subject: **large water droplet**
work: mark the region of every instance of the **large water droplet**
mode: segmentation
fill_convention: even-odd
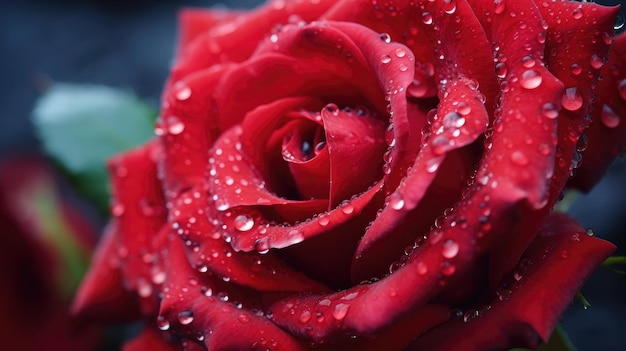
[[[558,117],[559,112],[556,106],[552,103],[547,103],[543,104],[541,108],[541,114],[545,117],[550,119],[554,119]]]
[[[185,128],[184,124],[178,117],[174,116],[170,116],[165,119],[166,128],[167,132],[168,132],[173,135],[177,135],[183,132]]]
[[[169,329],[170,327],[170,323],[166,317],[162,316],[158,316],[156,322],[157,328],[160,330],[165,331]]]
[[[185,85],[181,85],[183,86],[180,86],[175,95],[176,99],[180,101],[184,101],[190,98],[190,97],[192,93],[191,89],[187,86]]]
[[[446,241],[445,241],[442,248],[442,255],[445,257],[450,259],[455,257],[458,254],[459,250],[459,245],[454,241],[450,239]]]
[[[577,7],[573,12],[572,15],[574,19],[581,19],[583,16],[582,8],[581,7]]]
[[[466,122],[465,118],[458,113],[453,111],[446,114],[443,119],[442,122],[445,127],[452,128],[457,128],[462,127],[465,123]]]
[[[194,319],[193,312],[189,311],[183,311],[179,313],[178,314],[178,321],[183,325],[187,325],[193,322]]]
[[[388,63],[391,61],[391,57],[387,54],[383,54],[380,59],[383,64],[387,64]]]
[[[536,88],[541,85],[542,81],[542,77],[540,73],[535,70],[530,69],[532,70],[526,70],[526,71],[522,73],[520,80],[520,84],[523,88],[528,89],[532,89]]]
[[[494,13],[496,14],[500,14],[504,12],[505,8],[505,1],[503,0],[494,0]]]
[[[348,312],[350,305],[348,304],[340,303],[335,306],[335,307],[332,314],[333,316],[336,320],[340,320],[344,319]]]
[[[602,109],[601,116],[601,120],[603,124],[609,128],[614,128],[618,126],[620,122],[620,118],[618,114],[614,112],[614,111],[611,107],[606,104],[604,104]]]
[[[583,100],[581,95],[576,87],[571,87],[566,89],[562,97],[562,101],[561,102],[564,109],[571,111],[575,111],[581,108],[583,104]]]
[[[573,74],[577,76],[578,75],[582,72],[582,67],[579,65],[575,63],[571,65],[570,69],[572,73]]]
[[[254,225],[254,219],[245,215],[240,215],[235,218],[234,223],[235,229],[242,232],[250,230]]]
[[[595,69],[600,69],[603,65],[603,60],[597,54],[593,54],[590,59],[590,65]]]
[[[380,38],[383,42],[387,43],[390,43],[391,41],[391,36],[387,33],[382,33],[380,34]]]
[[[299,318],[300,322],[305,323],[307,323],[311,318],[311,312],[307,310],[306,310],[302,312]]]
[[[433,23],[433,19],[432,15],[428,12],[424,12],[422,15],[422,19],[423,23],[429,25]]]
[[[400,210],[404,207],[405,203],[405,202],[401,195],[396,192],[394,192],[390,197],[389,204],[393,210]]]

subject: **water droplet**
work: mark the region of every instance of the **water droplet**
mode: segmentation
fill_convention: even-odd
[[[457,107],[457,111],[460,115],[465,116],[466,116],[471,113],[472,109],[471,110],[471,106],[464,102],[461,102]]]
[[[571,65],[570,69],[572,73],[573,74],[577,76],[578,75],[582,72],[582,67],[579,65],[575,63]]]
[[[238,320],[243,323],[246,323],[250,322],[250,317],[248,315],[244,314],[241,314],[238,316]]]
[[[278,35],[275,33],[274,33],[270,35],[270,41],[273,43],[277,43],[279,38],[278,39]]]
[[[311,318],[311,312],[307,310],[306,310],[302,312],[299,318],[300,322],[305,323],[307,323]]]
[[[348,304],[340,303],[335,306],[335,307],[332,314],[333,316],[336,320],[340,320],[344,319],[348,312],[350,305]]]
[[[600,69],[603,65],[604,64],[602,58],[600,58],[597,54],[593,54],[590,59],[590,65],[595,69]]]
[[[500,14],[504,12],[505,6],[505,1],[503,0],[494,0],[494,13],[496,14]]]
[[[520,166],[524,166],[528,164],[529,160],[527,156],[522,152],[518,150],[513,152],[510,157],[512,162]]]
[[[397,48],[395,51],[395,54],[398,58],[402,58],[406,56],[406,52],[405,50],[401,48]]]
[[[443,262],[441,268],[441,273],[445,276],[450,276],[454,274],[456,269],[454,265],[448,262]]]
[[[571,87],[566,89],[562,97],[562,101],[561,102],[564,109],[571,111],[575,111],[581,108],[583,104],[583,100],[581,95],[576,87]]]
[[[458,254],[459,250],[459,246],[457,243],[450,239],[449,239],[444,242],[444,243],[442,247],[442,254],[445,258],[449,258],[449,259],[453,258]]]
[[[614,112],[614,111],[611,107],[606,104],[604,104],[602,108],[601,116],[601,120],[604,125],[609,128],[615,128],[619,125],[620,121],[620,118],[618,114]]]
[[[170,328],[170,324],[167,318],[163,316],[158,316],[156,322],[157,328],[160,330],[165,331],[169,329]]]
[[[383,54],[380,59],[383,64],[386,64],[390,62],[391,61],[391,57],[387,54]]]
[[[442,122],[445,127],[452,128],[458,128],[462,127],[465,123],[466,122],[465,118],[458,113],[453,111],[446,114],[443,119]]]
[[[387,43],[390,43],[391,41],[391,36],[387,33],[382,33],[380,34],[380,38],[383,42]]]
[[[269,242],[269,238],[265,237],[256,240],[255,245],[255,249],[258,253],[263,254],[265,254],[269,252],[270,248]]]
[[[520,84],[523,88],[528,89],[534,89],[541,85],[542,81],[542,77],[540,73],[535,70],[527,70],[521,74]]]
[[[328,216],[322,214],[322,215],[319,216],[318,219],[317,219],[320,226],[324,226],[328,225],[330,220],[329,220]]]
[[[433,173],[437,171],[440,165],[442,160],[442,156],[438,156],[430,159],[426,161],[426,169],[427,173]]]
[[[405,203],[405,202],[401,195],[396,192],[394,192],[390,197],[389,204],[393,210],[400,210],[404,207]]]
[[[536,63],[532,56],[526,56],[522,58],[522,65],[527,68],[531,68],[535,66]]]
[[[508,70],[507,72],[507,67],[506,63],[502,62],[500,62],[495,65],[495,71],[498,77],[502,79],[506,77]]]
[[[422,15],[422,19],[423,23],[429,25],[433,23],[433,19],[432,15],[428,12],[423,12]]]
[[[179,313],[178,314],[178,321],[183,325],[187,325],[193,322],[194,319],[193,312],[189,311],[183,311]]]
[[[240,215],[235,218],[234,223],[235,229],[242,232],[250,230],[254,225],[254,219],[245,215]]]
[[[548,102],[548,103],[543,104],[541,108],[541,114],[545,117],[550,119],[554,119],[558,117],[559,112],[556,106],[552,103]]]
[[[352,214],[354,210],[354,206],[351,204],[347,202],[344,202],[341,207],[341,211],[345,214]]]
[[[583,16],[582,8],[581,7],[577,7],[573,12],[572,15],[574,19],[581,19]]]
[[[426,264],[420,261],[421,262],[417,262],[416,267],[417,273],[420,275],[424,275],[428,272],[428,268],[427,268]]]
[[[330,103],[325,106],[325,110],[329,112],[334,116],[338,116],[339,112],[339,109],[337,105],[333,103]]]
[[[443,3],[443,9],[445,13],[449,14],[453,14],[456,10],[456,4],[455,0],[444,0]]]
[[[184,85],[179,88],[180,89],[176,92],[175,96],[177,100],[182,101],[189,99],[192,93],[191,89],[188,86]]]
[[[177,135],[183,132],[185,128],[184,124],[178,117],[174,116],[170,116],[165,119],[166,128],[167,132],[173,135]]]

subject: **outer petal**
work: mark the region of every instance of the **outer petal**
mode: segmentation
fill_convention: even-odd
[[[573,297],[591,273],[615,249],[614,245],[594,237],[588,237],[578,223],[564,215],[554,214],[547,219],[538,236],[529,247],[515,272],[499,290],[499,298],[466,313],[465,322],[463,319],[452,321],[436,329],[417,339],[409,349],[414,350],[501,350],[517,347],[536,348],[540,338],[546,341]]]
[[[626,33],[621,33],[612,43],[608,62],[603,66],[595,93],[596,99],[593,110],[591,112],[593,121],[590,127],[585,131],[586,139],[581,140],[578,145],[578,149],[582,153],[584,161],[569,184],[584,191],[589,191],[599,181],[614,159],[625,150],[626,146]],[[601,34],[606,40],[608,34]]]
[[[259,42],[270,34],[272,29],[279,30],[280,26],[289,23],[304,21],[309,22],[317,19],[334,1],[330,0],[310,1],[284,1],[280,0],[269,2],[252,11],[240,13],[227,20],[220,21],[219,25],[207,25],[211,28],[202,35],[195,35],[197,18],[192,18],[193,22],[191,28],[184,25],[183,40],[189,37],[194,37],[194,41],[184,46],[177,63],[173,68],[170,78],[170,84],[174,83],[191,73],[205,69],[216,64],[230,62],[240,62],[249,58]],[[211,11],[211,17],[216,17],[217,11]]]
[[[124,344],[122,351],[144,351],[148,350],[155,351],[174,351],[178,349],[174,345],[169,343],[165,340],[162,337],[156,330],[150,329],[144,329],[141,333],[130,341]]]

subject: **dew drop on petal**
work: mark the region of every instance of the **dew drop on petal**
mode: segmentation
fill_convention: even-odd
[[[169,133],[173,135],[177,135],[183,132],[185,128],[184,124],[178,117],[174,116],[171,116],[167,117],[165,122],[167,127],[168,128],[166,128]]]
[[[547,103],[543,104],[541,108],[541,114],[545,117],[550,119],[554,119],[558,117],[559,112],[556,106],[552,103]]]
[[[441,269],[441,273],[445,276],[450,276],[454,274],[456,270],[456,267],[452,264],[448,262],[443,262],[442,265]]]
[[[459,250],[459,245],[454,241],[450,239],[446,241],[445,241],[442,248],[442,254],[445,258],[449,258],[449,259],[453,258],[458,254]]]
[[[615,128],[619,125],[620,121],[620,117],[619,116],[611,107],[606,104],[604,104],[602,109],[601,116],[601,120],[604,125],[609,128]]]
[[[590,59],[590,64],[592,68],[596,69],[600,69],[603,65],[602,57],[601,59],[597,54],[593,54]]]
[[[582,71],[582,67],[579,65],[575,63],[571,65],[570,69],[572,73],[573,74],[577,76],[578,74],[579,76]]]
[[[380,38],[383,42],[387,43],[390,43],[391,41],[391,36],[387,33],[382,33],[380,34]]]
[[[386,64],[390,62],[391,61],[391,57],[387,54],[383,54],[380,59],[383,64]]]
[[[389,204],[393,210],[400,210],[404,207],[405,203],[405,202],[401,195],[396,192],[394,192],[390,197]]]
[[[574,19],[581,19],[583,16],[582,8],[581,7],[577,7],[573,12],[572,15]]]
[[[330,221],[328,217],[329,216],[324,215],[320,215],[317,220],[319,225],[324,227],[324,226],[328,225]]]
[[[339,320],[340,320],[344,319],[348,312],[350,305],[344,303],[340,303],[335,306],[335,307],[332,314],[334,319]]]
[[[352,204],[345,202],[341,207],[341,211],[345,214],[352,214],[354,211],[354,207]]]
[[[428,269],[425,263],[420,261],[421,262],[417,262],[416,266],[417,272],[419,275],[425,275],[428,271]]]
[[[524,166],[528,164],[529,163],[529,159],[528,158],[523,152],[519,151],[514,151],[511,155],[510,157],[512,162],[520,166]]]
[[[583,100],[581,95],[576,87],[571,87],[566,89],[561,101],[563,108],[570,111],[575,111],[581,108],[583,104]]]
[[[247,315],[242,313],[238,316],[238,320],[243,323],[247,323],[250,322],[250,317]]]
[[[433,23],[433,19],[432,15],[428,12],[424,12],[422,15],[422,19],[423,23],[429,25]]]
[[[178,314],[178,321],[183,325],[187,325],[193,322],[194,319],[193,312],[189,311],[183,311],[179,313]]]
[[[504,12],[505,8],[505,1],[503,0],[494,0],[494,13],[496,14],[500,14]]]
[[[300,322],[305,323],[307,323],[311,318],[311,312],[307,310],[306,310],[302,312],[299,318]]]
[[[240,215],[235,218],[234,223],[235,229],[242,232],[250,230],[254,225],[254,219],[245,215]]]
[[[535,70],[527,70],[521,74],[520,84],[523,88],[528,89],[534,89],[541,85],[542,81],[542,77],[540,73]]]
[[[446,114],[443,119],[442,122],[445,127],[452,128],[458,128],[462,127],[465,123],[466,122],[465,118],[458,113],[453,111]]]
[[[167,318],[163,316],[158,316],[156,322],[157,328],[160,330],[165,331],[169,329],[170,328],[170,324]]]
[[[179,88],[179,89],[175,94],[176,99],[180,101],[184,101],[190,98],[192,93],[191,88],[185,85]]]

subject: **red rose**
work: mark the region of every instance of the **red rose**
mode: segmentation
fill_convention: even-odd
[[[81,215],[79,210],[58,193],[51,171],[40,158],[30,157],[4,159],[0,164],[0,276],[3,286],[0,290],[0,326],[1,346],[5,350],[39,351],[43,350],[58,351],[74,350],[83,351],[99,349],[100,331],[92,327],[77,331],[68,311],[72,296],[86,267],[89,255],[95,243],[96,233],[92,225]]]
[[[549,213],[579,162],[587,129],[589,147],[574,182],[588,189],[624,145],[626,126],[618,118],[626,113],[626,36],[613,38],[613,24],[618,10],[589,3],[514,1],[310,1],[274,1],[252,12],[185,11],[182,15],[182,42],[165,92],[156,141],[110,160],[114,215],[91,271],[75,303],[76,311],[95,318],[146,318],[146,331],[126,347],[128,351],[182,344],[188,349],[233,350],[255,349],[298,350],[505,349],[511,347],[534,347],[548,336],[584,280],[613,250],[615,246],[589,235],[570,217]]]

